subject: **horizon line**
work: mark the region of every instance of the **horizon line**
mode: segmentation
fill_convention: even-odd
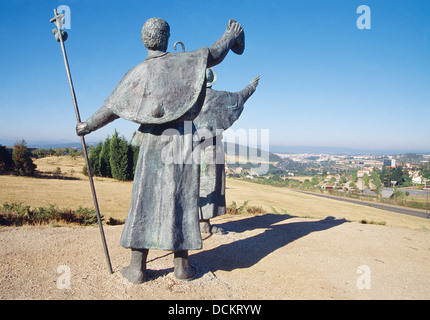
[[[377,155],[386,154],[403,154],[407,153],[430,154],[430,150],[422,149],[421,150],[415,149],[398,148],[374,149],[363,148],[357,147],[357,148],[338,146],[323,146],[301,145],[289,145],[269,144],[269,150],[263,150],[274,154],[277,153],[281,154],[296,153],[308,153],[339,154],[379,154]],[[9,147],[13,147],[14,144],[23,140],[25,141],[27,146],[31,148],[57,147],[59,148],[65,145],[72,145],[81,146],[80,142],[66,139],[48,140],[36,140],[14,139],[0,139],[0,144]],[[100,141],[87,141],[89,145],[96,144]],[[261,145],[256,147],[260,149]]]

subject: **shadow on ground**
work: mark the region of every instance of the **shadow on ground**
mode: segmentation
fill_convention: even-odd
[[[249,268],[274,251],[289,244],[290,243],[311,233],[326,230],[337,226],[346,222],[346,219],[337,219],[330,217],[320,220],[311,220],[295,222],[287,222],[285,221],[295,217],[287,215],[268,214],[260,216],[256,216],[241,220],[228,222],[220,225],[225,231],[239,233],[255,229],[264,229],[263,232],[257,235],[230,243],[221,245],[213,249],[201,251],[190,256],[191,263],[198,265],[202,270],[198,273],[201,275],[209,271],[214,272],[218,270],[231,271],[240,268]]]

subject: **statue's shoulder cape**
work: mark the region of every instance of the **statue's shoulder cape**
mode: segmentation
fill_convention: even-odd
[[[176,53],[168,53],[155,58],[147,59],[129,71],[123,78],[111,94],[105,101],[105,105],[119,117],[142,124],[163,124],[179,120],[189,113],[196,115],[202,106],[205,96],[206,78],[205,74],[207,65],[208,48],[204,47],[196,51]]]

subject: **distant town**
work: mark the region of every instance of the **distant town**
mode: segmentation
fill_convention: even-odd
[[[409,154],[389,156],[363,155],[338,155],[316,154],[275,154],[283,159],[278,165],[279,168],[287,168],[290,160],[298,163],[305,164],[319,163],[322,164],[317,174],[323,174],[323,168],[329,166],[339,177],[339,173],[348,171],[354,169],[358,169],[357,175],[360,179],[366,174],[370,176],[372,171],[376,169],[382,170],[383,167],[390,168],[395,168],[400,165],[407,173],[413,184],[422,184],[424,179],[421,172],[421,167],[429,164],[430,154],[415,154],[409,153]],[[285,169],[288,175],[295,175],[294,170]],[[325,174],[330,175],[329,170]]]
[[[408,153],[400,155],[340,155],[301,153],[295,154],[287,154],[277,153],[272,155],[268,172],[261,175],[257,174],[250,164],[227,162],[226,167],[227,176],[264,184],[297,189],[302,189],[357,198],[365,198],[372,200],[392,199],[393,203],[411,206],[417,208],[425,209],[427,205],[427,194],[430,187],[430,154],[424,154]]]

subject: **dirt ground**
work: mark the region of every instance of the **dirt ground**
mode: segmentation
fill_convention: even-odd
[[[130,252],[118,245],[123,226],[104,226],[114,273],[109,275],[102,247],[98,227],[0,227],[0,299],[155,299],[159,300],[268,299],[430,299],[430,231],[348,222],[341,218],[310,219],[284,215],[267,214],[258,216],[225,216],[216,218],[213,223],[228,231],[227,235],[215,235],[204,237],[203,250],[190,252],[190,261],[200,269],[193,281],[180,281],[173,277],[173,256],[170,252],[151,250],[148,259],[148,282],[135,286],[122,277],[120,270],[128,264]]]

